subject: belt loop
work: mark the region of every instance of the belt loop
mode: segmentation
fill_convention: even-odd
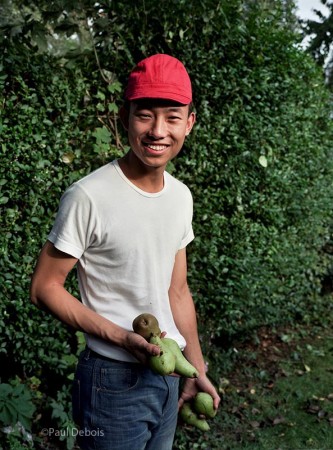
[[[91,351],[88,346],[87,348],[86,346],[84,358],[87,362],[90,358],[90,355]]]

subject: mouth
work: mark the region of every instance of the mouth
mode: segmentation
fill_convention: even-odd
[[[169,145],[164,144],[160,144],[144,143],[144,146],[149,153],[154,154],[160,154],[164,152],[164,151],[168,149]]]

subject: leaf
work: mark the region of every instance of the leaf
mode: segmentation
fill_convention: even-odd
[[[306,372],[311,372],[311,369],[308,365],[304,364],[304,369],[305,367]]]
[[[282,334],[280,338],[282,342],[286,343],[290,342],[292,338],[291,337],[291,336],[286,334]]]
[[[1,385],[0,383],[0,399],[2,398],[6,400],[7,400],[8,395],[12,393],[13,389],[12,386],[6,383],[2,383]]]
[[[109,130],[105,127],[100,127],[102,128],[96,128],[94,132],[92,133],[95,138],[96,138],[97,142],[105,143],[109,143],[111,140],[111,134]]]
[[[2,423],[4,425],[10,425],[12,422],[13,424],[13,418],[9,411],[7,407],[6,407],[0,411],[0,423]]]
[[[36,408],[32,402],[27,402],[22,403],[19,410],[19,415],[22,415],[29,418],[32,418]]]
[[[259,421],[251,421],[250,424],[252,427],[253,428],[260,428],[261,424]]]
[[[6,204],[8,202],[9,198],[5,196],[1,196],[3,197],[0,197],[0,204]]]
[[[272,420],[272,424],[275,426],[280,424],[286,422],[286,419],[282,416],[278,416]]]
[[[100,91],[98,91],[96,95],[96,97],[103,101],[105,100],[105,96],[104,92]]]
[[[121,92],[122,90],[122,86],[120,82],[116,81],[108,85],[108,91],[113,94],[117,92]]]
[[[16,423],[18,414],[17,411],[16,405],[10,400],[9,399],[2,410],[1,409],[0,416],[0,420],[6,425],[11,425]]]
[[[268,163],[267,158],[263,155],[262,154],[259,158],[259,163],[262,167],[266,168],[268,165]]]
[[[72,152],[67,152],[62,155],[62,161],[66,164],[71,164],[73,161],[75,157],[74,153]]]
[[[23,415],[19,414],[18,419],[19,421],[23,426],[26,430],[31,431],[31,421],[29,416],[29,418]]]
[[[317,416],[320,420],[321,419],[324,418],[327,414],[328,413],[324,410],[319,410]]]
[[[111,112],[118,113],[119,109],[117,105],[115,104],[117,103],[112,103],[114,102],[108,104],[108,108],[109,112]]]
[[[13,389],[13,396],[20,398],[25,394],[29,391],[26,391],[26,386],[23,384],[17,384]]]

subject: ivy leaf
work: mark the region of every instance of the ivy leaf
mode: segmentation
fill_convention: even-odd
[[[259,163],[262,167],[266,168],[268,165],[268,163],[267,158],[263,155],[262,154],[259,158]]]

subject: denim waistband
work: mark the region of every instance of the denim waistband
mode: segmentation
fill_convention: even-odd
[[[85,355],[83,356],[87,359],[91,358],[90,357],[99,359],[112,362],[113,363],[125,364],[127,365],[129,364],[134,366],[138,366],[139,364],[139,362],[120,361],[100,354],[91,349],[87,346],[86,345],[84,352]]]

